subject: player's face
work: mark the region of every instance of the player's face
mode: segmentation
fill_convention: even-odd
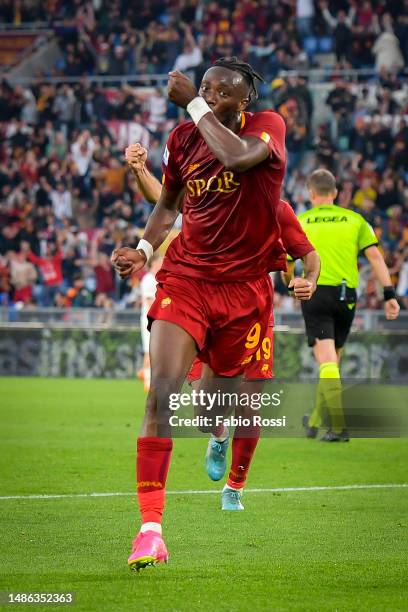
[[[201,83],[199,93],[205,100],[221,123],[226,123],[237,116],[240,111],[244,110],[249,101],[248,96],[248,86],[242,75],[232,70],[219,67],[212,67],[205,73]]]

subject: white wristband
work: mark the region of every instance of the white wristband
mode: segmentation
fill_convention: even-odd
[[[136,248],[136,250],[141,250],[145,253],[146,257],[146,262],[147,264],[153,255],[154,251],[154,250],[152,245],[147,241],[143,239],[141,239],[138,244]]]
[[[187,106],[187,111],[190,115],[194,123],[197,125],[198,123],[205,114],[212,112],[211,109],[205,101],[201,96],[196,96]]]

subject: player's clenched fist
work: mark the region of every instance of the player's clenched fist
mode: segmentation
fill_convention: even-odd
[[[308,280],[300,277],[296,277],[291,280],[288,286],[288,288],[293,290],[294,296],[296,299],[303,300],[310,300],[316,288],[315,284]]]
[[[183,108],[186,108],[189,103],[197,96],[197,89],[191,80],[185,75],[178,71],[169,72],[168,91],[168,97],[170,101]]]
[[[129,277],[142,268],[146,262],[146,256],[143,251],[127,247],[124,247],[113,250],[111,257],[111,263],[122,279]]]
[[[141,172],[145,165],[147,157],[147,150],[139,143],[135,143],[127,147],[125,151],[125,160],[131,169],[136,173]]]

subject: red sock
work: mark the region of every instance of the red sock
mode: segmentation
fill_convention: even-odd
[[[172,438],[146,437],[137,439],[137,487],[138,501],[142,519],[142,523],[149,522],[154,522],[161,523],[165,500],[165,488],[171,455],[172,449]]]
[[[237,427],[234,436],[232,443],[232,459],[227,486],[235,489],[239,489],[244,487],[251,462],[253,456],[260,436],[260,427],[252,427],[250,433],[251,437],[239,437],[242,433],[241,428]],[[248,428],[244,429],[246,435],[248,436],[249,434]]]

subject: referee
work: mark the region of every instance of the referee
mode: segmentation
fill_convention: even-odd
[[[314,355],[319,365],[320,379],[315,407],[311,415],[305,415],[303,422],[307,437],[315,438],[322,423],[323,409],[327,407],[330,418],[330,427],[321,440],[329,442],[348,441],[349,437],[345,425],[341,402],[341,387],[339,365],[341,352],[349,333],[354,317],[357,298],[356,290],[359,282],[357,259],[360,252],[364,252],[372,267],[374,274],[383,287],[384,295],[384,307],[386,318],[392,320],[398,318],[399,306],[387,267],[378,248],[378,241],[372,228],[361,215],[351,210],[339,207],[333,203],[337,195],[335,177],[326,169],[318,169],[308,177],[307,184],[312,208],[299,216],[299,220],[308,238],[315,248],[321,259],[321,270],[316,290],[310,300],[301,302],[309,346],[313,347]],[[287,284],[293,276],[294,262],[290,262],[285,279]]]

